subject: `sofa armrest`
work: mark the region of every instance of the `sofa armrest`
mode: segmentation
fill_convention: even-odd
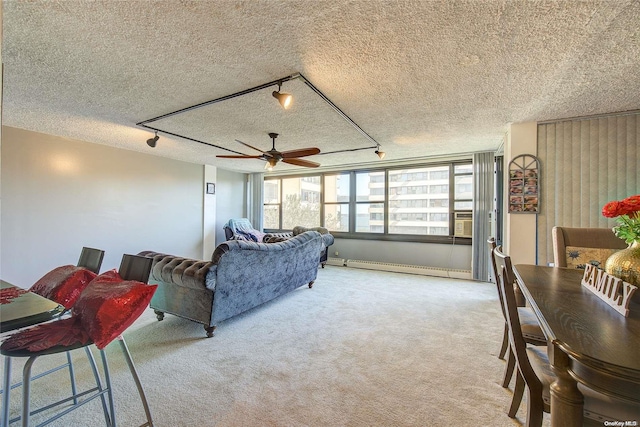
[[[148,251],[142,251],[139,255],[150,257],[154,259],[151,271],[150,280],[168,283],[172,283],[179,286],[196,289],[201,289],[206,288],[213,291],[215,288],[215,270],[217,266],[212,262],[192,259],[180,257]]]

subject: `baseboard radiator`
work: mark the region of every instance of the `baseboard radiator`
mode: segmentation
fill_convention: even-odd
[[[421,266],[381,262],[333,258],[328,258],[327,264],[330,265],[344,266],[354,268],[359,268],[373,270],[414,274],[450,278],[472,280],[471,270],[451,269],[436,267]]]

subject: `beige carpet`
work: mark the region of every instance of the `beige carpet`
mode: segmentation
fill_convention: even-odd
[[[186,426],[519,426],[524,422],[526,408],[523,403],[515,421],[506,416],[512,393],[499,385],[505,363],[497,358],[503,325],[494,284],[327,266],[320,270],[314,289],[302,288],[220,325],[213,338],[207,339],[201,325],[168,315],[159,323],[150,309],[124,334],[150,401],[155,427]],[[127,427],[143,424],[144,413],[117,344],[107,347],[114,385],[118,425]],[[56,426],[99,426],[105,424],[97,400],[52,424]],[[32,389],[34,405],[56,396],[69,387],[65,373],[58,373],[35,382]],[[76,370],[81,383],[85,385],[90,378],[84,353],[76,351]],[[18,414],[20,389],[12,393],[12,414]],[[35,371],[54,363],[50,357],[36,362]],[[13,378],[19,378],[22,360],[14,361]],[[550,419],[545,415],[545,427]]]

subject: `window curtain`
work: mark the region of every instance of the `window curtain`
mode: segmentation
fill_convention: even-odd
[[[612,200],[618,200],[640,192],[640,111],[621,114],[613,114],[605,116],[543,123],[538,124],[537,150],[541,165],[540,213],[538,217],[538,263],[544,265],[554,261],[551,233],[553,226],[609,228],[615,226],[615,220],[604,218],[601,214],[602,206]]]
[[[264,190],[263,185],[264,177],[264,173],[253,173],[248,175],[247,184],[247,216],[254,228],[258,230],[263,230],[263,194]]]
[[[489,281],[490,263],[489,252],[486,241],[490,237],[492,216],[494,211],[494,199],[495,157],[493,152],[485,152],[483,153],[475,153],[473,157],[473,176],[474,180],[473,191],[473,220],[472,243],[472,276],[474,280]]]

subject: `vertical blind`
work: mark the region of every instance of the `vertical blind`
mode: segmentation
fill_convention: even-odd
[[[602,206],[612,200],[618,200],[640,192],[640,111],[629,113],[538,124],[537,152],[541,163],[541,184],[540,213],[538,217],[538,263],[545,265],[553,260],[551,233],[552,226],[609,228],[615,225],[615,220],[604,218],[601,214]]]
[[[263,214],[264,180],[264,173],[253,173],[248,174],[247,187],[247,217],[255,228],[259,230],[263,230]]]
[[[483,153],[475,153],[473,157],[473,177],[474,181],[473,190],[473,229],[472,248],[472,274],[474,280],[489,281],[489,264],[490,256],[487,244],[491,228],[490,224],[492,212],[494,211],[494,194],[495,160],[494,153],[490,152]]]

